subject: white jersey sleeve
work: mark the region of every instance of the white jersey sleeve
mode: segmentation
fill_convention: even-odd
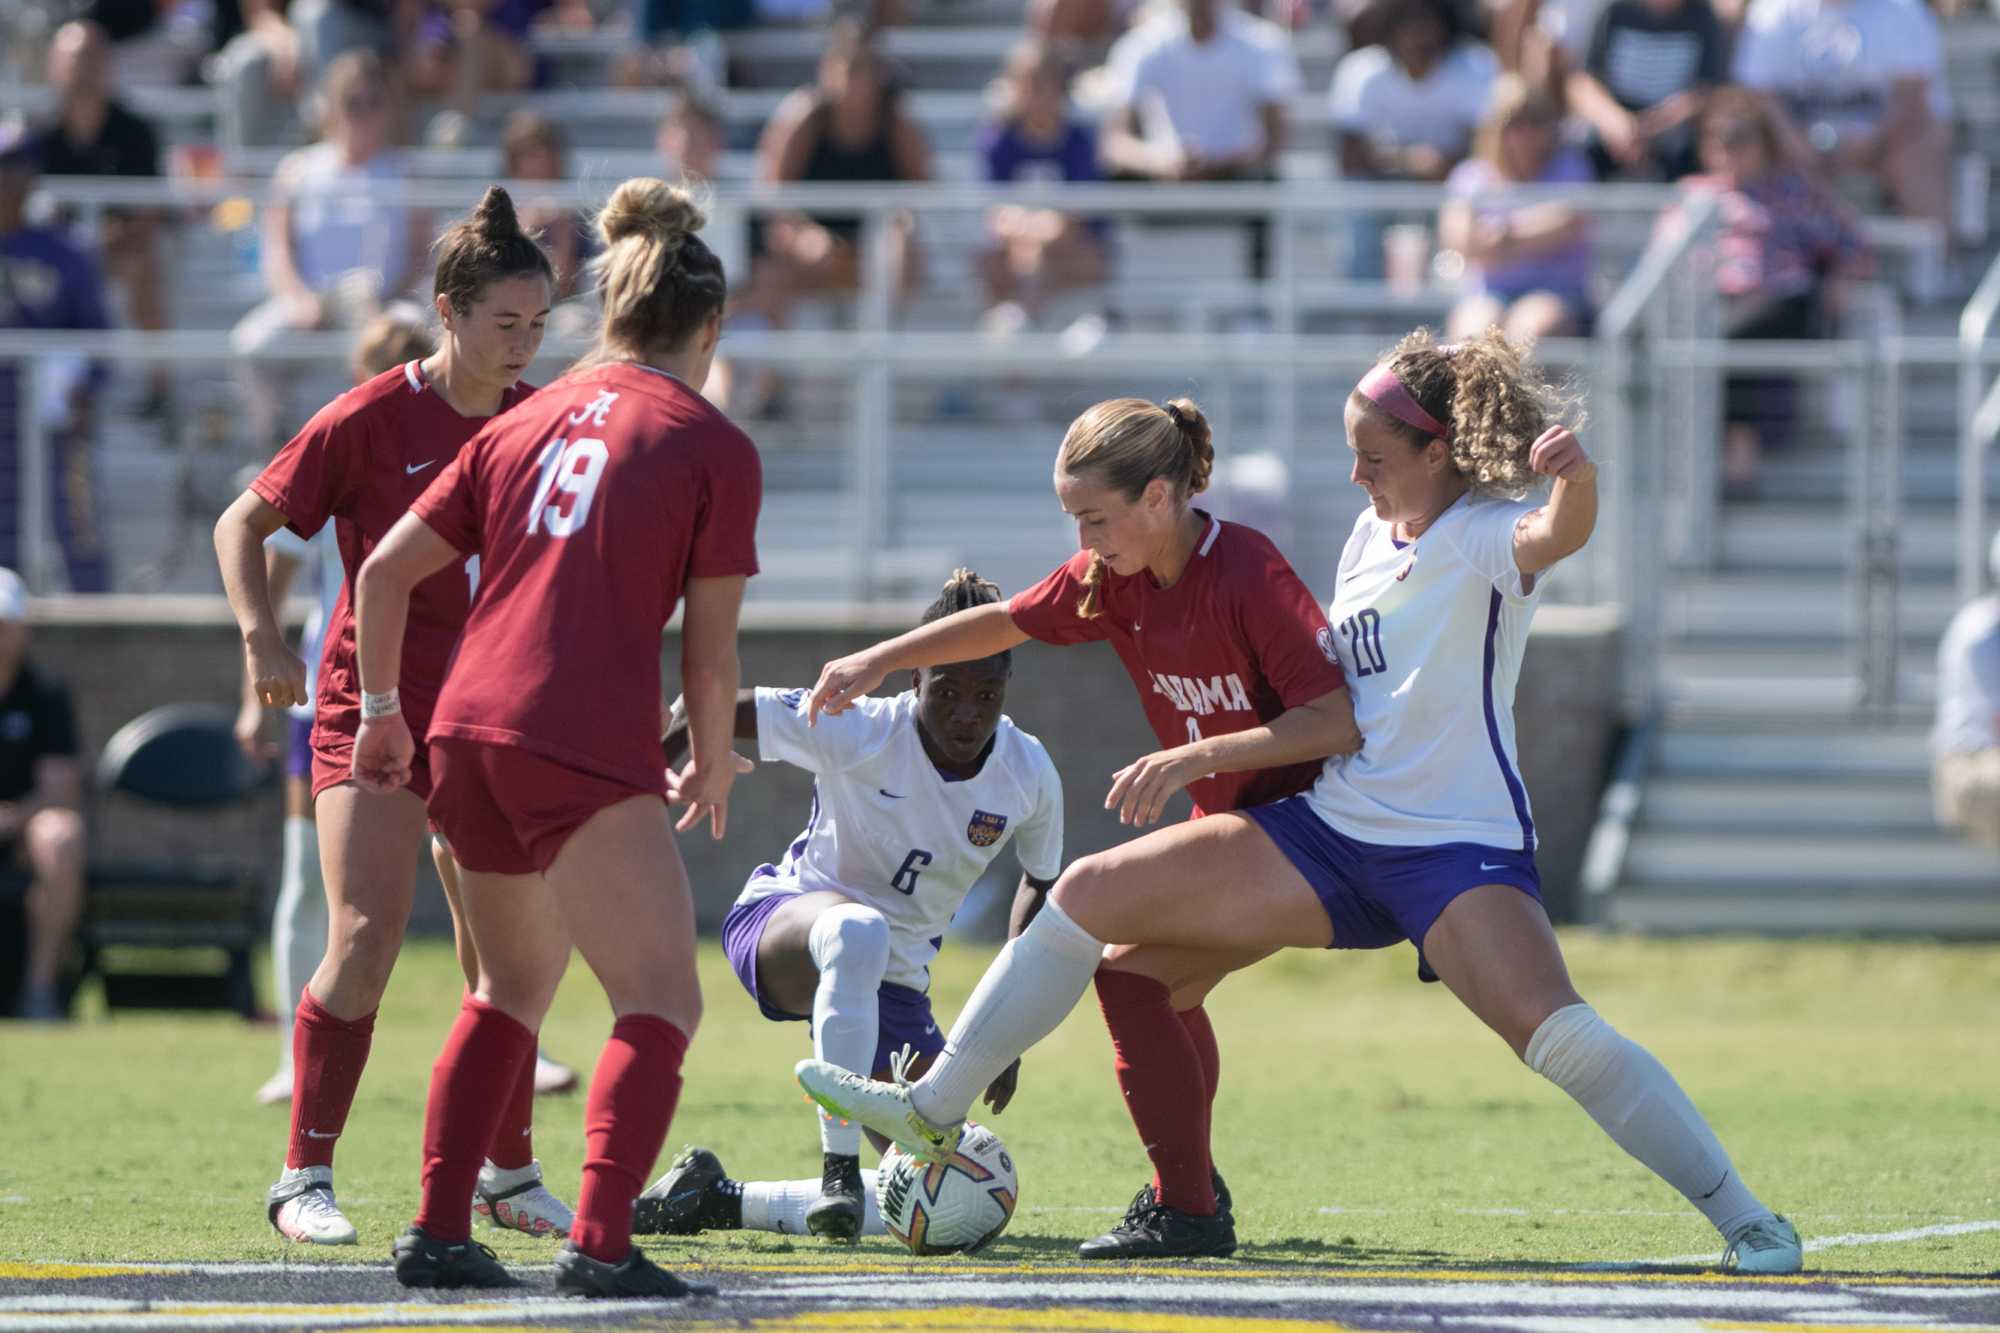
[[[1523,576],[1513,554],[1516,531],[1521,518],[1541,507],[1538,501],[1493,501],[1471,504],[1460,521],[1450,524],[1445,531],[1463,561],[1505,597],[1522,600],[1532,595],[1550,571],[1546,569],[1533,576]]]
[[[1033,879],[1052,882],[1061,872],[1064,832],[1063,791],[1060,777],[1052,761],[1039,743],[1022,733],[1023,738],[1032,742],[1030,749],[1039,761],[1040,795],[1035,811],[1014,835],[1016,854],[1024,872]]]
[[[893,734],[897,723],[893,699],[866,697],[858,700],[846,711],[837,715],[822,713],[814,726],[808,724],[806,704],[809,689],[756,688],[759,757],[765,761],[784,761],[818,774],[842,773],[880,752]]]

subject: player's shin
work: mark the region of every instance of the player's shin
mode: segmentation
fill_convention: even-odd
[[[879,991],[889,959],[890,933],[887,921],[875,909],[854,903],[841,903],[825,910],[815,920],[808,937],[809,950],[820,974],[813,1005],[813,1039],[817,1058],[863,1075],[871,1074],[879,1030]],[[821,1111],[819,1122],[824,1152],[852,1157],[859,1153],[860,1128]]]

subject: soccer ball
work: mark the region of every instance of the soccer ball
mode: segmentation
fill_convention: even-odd
[[[882,1157],[877,1176],[879,1210],[888,1231],[917,1255],[977,1252],[1001,1234],[1014,1212],[1018,1196],[1017,1174],[1011,1157],[993,1131],[968,1122],[954,1155],[944,1164],[927,1164],[893,1145]]]

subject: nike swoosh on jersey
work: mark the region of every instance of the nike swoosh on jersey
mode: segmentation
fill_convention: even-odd
[[[1511,868],[1504,863],[1494,864],[1490,864],[1482,862],[1479,867],[1481,871],[1487,871],[1505,869]]]
[[[434,464],[439,460],[430,460],[424,463],[415,465],[406,465],[406,475],[413,475],[426,469]]]

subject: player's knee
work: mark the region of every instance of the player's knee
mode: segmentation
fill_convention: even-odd
[[[1115,890],[1116,878],[1109,860],[1101,855],[1091,855],[1080,858],[1065,869],[1049,895],[1050,901],[1061,908],[1066,915],[1082,924],[1084,916],[1096,916]]]
[[[814,922],[808,941],[811,954],[822,973],[837,970],[846,975],[877,980],[886,972],[890,952],[891,932],[886,918],[876,909],[857,903],[841,903],[822,912]]]
[[[84,846],[84,827],[81,815],[76,811],[63,808],[45,808],[31,816],[23,832],[30,855],[38,865],[69,867],[81,862]]]
[[[1535,1024],[1526,1040],[1517,1047],[1525,1064],[1558,1086],[1573,1092],[1590,1084],[1622,1048],[1624,1040],[1589,1004],[1579,1001],[1554,1010]]]

